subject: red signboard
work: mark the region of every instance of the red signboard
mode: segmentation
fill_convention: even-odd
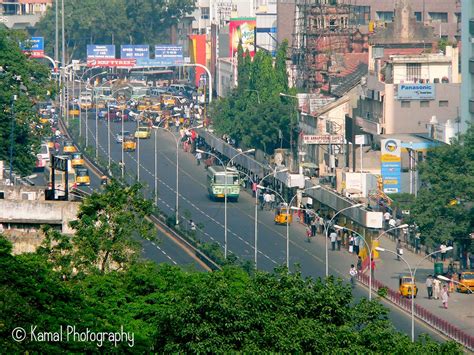
[[[43,58],[45,56],[44,51],[45,50],[25,50],[27,51],[22,51],[26,54],[31,58]]]
[[[122,68],[134,67],[136,64],[136,59],[111,59],[105,58],[107,59],[88,59],[87,62],[87,66],[90,67],[124,67]]]

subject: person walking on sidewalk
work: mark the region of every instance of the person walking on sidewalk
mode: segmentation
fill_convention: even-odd
[[[342,230],[341,230],[339,231],[338,232],[336,237],[337,249],[339,252],[341,249],[342,234]]]
[[[428,299],[432,299],[433,293],[433,280],[432,275],[429,275],[427,279],[426,280],[426,285],[427,289]]]
[[[442,243],[439,248],[440,248],[441,260],[444,262],[446,258],[446,245],[443,243]]]
[[[337,233],[333,230],[331,230],[330,237],[329,235],[330,239],[333,252],[334,250],[335,252],[337,237]]]
[[[357,270],[358,272],[362,272],[362,259],[359,255],[358,257],[357,266]]]
[[[448,289],[446,284],[445,286],[444,284],[443,289],[441,292],[441,297],[443,306],[446,310],[448,308],[448,304],[449,294]]]
[[[433,285],[434,297],[437,301],[439,298],[439,297],[441,289],[441,283],[438,278],[434,278],[432,283]]]
[[[311,242],[311,238],[312,234],[311,232],[311,228],[310,226],[306,226],[305,230],[307,239],[307,242]]]
[[[397,255],[397,259],[398,261],[400,260],[400,256],[403,255],[403,250],[402,245],[400,239],[397,239],[396,251]]]
[[[373,281],[375,278],[375,267],[376,269],[375,261],[372,256],[371,259],[371,276]]]
[[[202,157],[202,153],[201,152],[197,152],[195,156],[198,167],[199,166],[201,162]]]
[[[311,231],[312,237],[316,236],[318,220],[318,216],[315,216],[311,221]]]
[[[354,264],[351,264],[351,267],[349,271],[351,285],[353,289],[355,286],[355,280],[358,273],[359,272],[355,269]]]

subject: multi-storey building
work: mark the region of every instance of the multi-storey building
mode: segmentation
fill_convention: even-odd
[[[0,0],[0,22],[9,28],[22,29],[34,26],[47,11],[48,7],[52,5],[52,0]]]
[[[463,42],[461,57],[462,84],[461,97],[461,114],[463,126],[465,128],[467,122],[474,123],[474,46],[473,42],[474,38],[474,2],[471,0],[463,0],[462,5],[462,11],[463,15],[462,22],[462,44]]]

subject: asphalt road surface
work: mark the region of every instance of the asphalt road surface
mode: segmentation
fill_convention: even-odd
[[[207,195],[206,184],[206,173],[202,165],[198,167],[194,158],[191,154],[183,152],[180,145],[179,150],[179,213],[187,219],[191,219],[204,228],[199,236],[203,241],[218,242],[223,248],[224,242],[224,202],[211,202]],[[160,129],[156,131],[157,143],[157,150],[155,155],[154,144],[154,130],[150,139],[144,139],[139,141],[140,161],[140,181],[149,187],[148,197],[153,198],[153,189],[155,182],[154,170],[155,158],[157,163],[158,197],[158,207],[168,214],[174,214],[176,190],[176,134]],[[244,191],[238,203],[228,203],[228,250],[243,259],[254,261],[254,199]],[[259,211],[258,220],[258,268],[262,270],[273,271],[275,267],[286,264],[286,227],[274,225],[272,211]],[[304,234],[304,228],[298,223],[293,223],[290,227],[290,264],[293,271],[298,264],[303,276],[324,277],[325,269],[325,250],[321,246],[322,241],[307,243]],[[356,262],[350,255],[340,252],[330,252],[329,269],[332,275],[347,280],[350,264]],[[411,334],[410,316],[389,303],[385,304],[390,310],[390,318],[398,330]],[[121,145],[114,142],[114,135],[121,131],[121,123],[111,122],[111,160],[117,163],[121,160]],[[107,122],[99,121],[99,154],[107,160]],[[138,151],[125,154],[126,172],[133,176],[137,175]],[[415,321],[415,334],[427,333],[438,341],[444,339],[422,322]],[[89,122],[89,142],[94,145],[95,127],[94,116],[90,113]],[[367,290],[358,285],[353,292],[356,298],[367,297]],[[124,122],[124,129],[134,133],[136,122]],[[145,255],[152,252],[153,246],[145,244]]]

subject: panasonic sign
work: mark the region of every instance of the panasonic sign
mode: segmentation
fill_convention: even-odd
[[[435,100],[435,84],[399,84],[397,87],[397,100]]]

